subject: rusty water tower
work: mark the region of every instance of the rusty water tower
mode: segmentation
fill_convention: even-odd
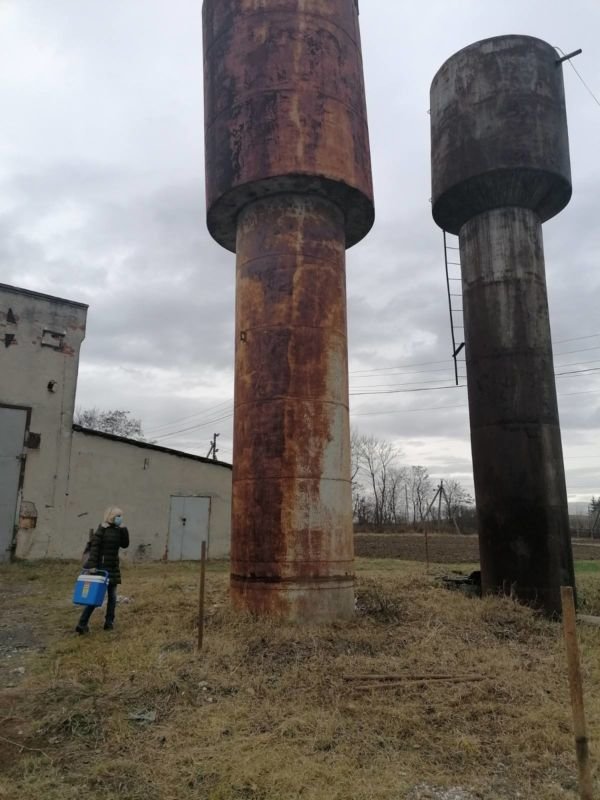
[[[236,327],[231,578],[232,600],[239,609],[308,621],[349,617],[354,609],[345,274],[345,250],[365,237],[375,221],[357,0],[261,0],[203,0],[207,225],[216,242],[236,254]]]
[[[560,612],[560,585],[575,585],[563,459],[554,374],[541,224],[560,212],[568,204],[572,190],[562,66],[553,47],[534,37],[511,35],[479,41],[455,54],[438,70],[431,87],[432,204],[434,221],[443,229],[459,236],[472,451],[479,530],[483,591],[490,593],[511,589],[524,601],[534,603],[551,613]]]

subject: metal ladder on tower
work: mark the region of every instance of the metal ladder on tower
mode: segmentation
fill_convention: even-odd
[[[465,347],[464,336],[464,323],[462,303],[462,285],[459,240],[457,236],[443,231],[444,255],[448,300],[452,343],[452,357],[454,362],[455,378],[456,385],[459,386],[458,361],[458,356]],[[456,303],[456,298],[460,298],[460,308],[456,308],[452,303]],[[457,325],[456,319],[460,320]]]

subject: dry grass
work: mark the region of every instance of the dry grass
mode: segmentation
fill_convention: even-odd
[[[386,800],[558,798],[576,798],[574,754],[560,626],[506,599],[473,600],[443,589],[416,564],[359,561],[357,617],[349,624],[304,628],[232,615],[227,602],[227,574],[218,564],[209,569],[205,649],[199,657],[194,651],[198,567],[191,565],[152,565],[128,569],[122,590],[134,600],[118,608],[116,632],[103,633],[98,611],[92,621],[92,635],[81,638],[71,634],[77,616],[69,601],[75,567],[71,565],[20,566],[0,571],[4,585],[28,583],[35,589],[15,599],[45,631],[47,650],[29,657],[24,683],[1,694],[1,735],[18,745],[0,740],[0,797],[12,800],[101,800],[118,797],[127,800],[292,800]],[[600,629],[581,628],[589,731],[596,742],[600,731]],[[481,682],[405,682],[394,688],[359,689],[343,676],[362,673],[479,675]],[[580,574],[580,589],[587,613],[600,613],[600,572],[589,570]],[[134,721],[129,715],[154,711],[154,722]]]

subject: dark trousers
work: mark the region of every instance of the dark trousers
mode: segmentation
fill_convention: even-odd
[[[113,584],[109,583],[107,589],[107,602],[105,623],[109,624],[115,623],[114,622],[117,598],[117,584]],[[90,618],[96,607],[94,606],[85,606],[80,618],[79,623],[80,626],[86,626],[88,623]]]

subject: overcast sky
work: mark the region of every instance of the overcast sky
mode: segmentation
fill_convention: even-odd
[[[87,337],[82,349],[77,403],[80,407],[125,408],[142,419],[146,433],[165,446],[206,454],[213,431],[220,431],[220,457],[230,461],[233,364],[234,256],[217,246],[206,232],[204,203],[201,0],[0,0],[0,281],[89,303]],[[453,372],[441,233],[430,218],[429,85],[443,60],[477,39],[512,33],[535,35],[568,52],[583,47],[574,64],[596,96],[600,97],[600,2],[592,0],[432,0],[421,4],[390,0],[361,0],[361,21],[373,163],[377,221],[369,237],[348,252],[348,284],[352,423],[360,430],[398,443],[407,463],[427,465],[434,477],[452,476],[472,487],[466,388],[436,389],[452,383]],[[600,491],[600,232],[598,217],[600,174],[600,109],[568,64],[565,73],[574,193],[569,207],[543,227],[556,369],[557,378],[569,500],[583,502]]]

